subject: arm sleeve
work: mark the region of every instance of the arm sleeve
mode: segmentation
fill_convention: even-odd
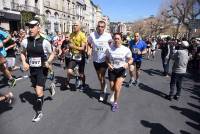
[[[23,39],[25,40],[22,40],[21,45],[21,51],[24,52],[26,51],[27,47],[27,43],[28,43],[27,39]]]
[[[43,44],[44,46],[45,53],[49,54],[52,53],[52,48],[50,42],[46,40],[45,39],[43,43],[45,44]]]

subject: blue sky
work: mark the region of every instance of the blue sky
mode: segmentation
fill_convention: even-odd
[[[151,15],[155,15],[157,14],[159,10],[163,0],[92,0],[95,4],[100,6],[103,12],[103,14],[109,16],[111,21],[121,21],[123,22],[132,21],[148,17]]]

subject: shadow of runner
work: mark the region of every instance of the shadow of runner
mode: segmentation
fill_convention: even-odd
[[[95,98],[97,100],[100,102],[99,100],[100,94],[100,90],[96,89],[93,89],[89,87],[82,93],[84,93],[91,99]],[[107,92],[104,100],[102,103],[107,105],[110,106],[112,105],[108,102],[107,103],[108,95],[109,95]]]
[[[4,113],[5,112],[13,109],[14,108],[7,103],[2,101],[0,103],[0,114]]]
[[[200,113],[199,112],[194,111],[190,109],[187,109],[187,108],[181,108],[176,106],[170,106],[173,109],[181,112],[180,113],[195,122],[195,123],[192,123],[192,122],[186,122],[186,124],[187,124],[195,129],[200,130],[200,127],[198,127],[198,124],[200,124]],[[196,125],[195,123],[197,123]]]
[[[156,75],[163,76],[163,72],[159,70],[155,69],[145,69],[147,70],[143,69],[141,70],[143,71],[149,75],[152,76]]]
[[[141,83],[138,85],[140,89],[154,94],[166,99],[166,96],[168,96],[164,93],[160,91],[154,89],[142,83]]]
[[[150,134],[175,134],[171,132],[161,124],[159,123],[152,123],[148,121],[142,120],[141,119],[141,123],[143,126],[151,129],[150,132]]]
[[[33,106],[33,110],[36,111],[37,108],[36,103],[36,94],[34,93],[32,93],[28,91],[25,92],[19,95],[19,97],[22,103],[23,103],[27,102]],[[50,97],[48,95],[45,99],[44,97],[44,103],[45,101],[49,101],[54,100]]]
[[[180,130],[180,134],[192,134],[188,132],[183,130]]]

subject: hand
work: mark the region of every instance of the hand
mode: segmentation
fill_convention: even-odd
[[[129,65],[128,63],[125,63],[123,67],[126,69],[130,66]]]
[[[29,64],[25,62],[24,64],[23,62],[23,71],[28,71],[30,66],[29,65]]]
[[[50,65],[48,61],[45,62],[45,67],[48,68],[50,68]]]
[[[114,71],[114,66],[110,64],[108,64],[108,69],[112,71],[113,69]]]
[[[143,54],[142,53],[138,48],[137,53],[139,55]]]

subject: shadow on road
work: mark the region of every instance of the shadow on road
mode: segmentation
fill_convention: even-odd
[[[156,75],[163,76],[163,72],[157,69],[145,69],[147,70],[143,69],[141,70],[143,71],[149,75],[152,76]]]
[[[183,88],[183,90],[190,92],[192,94],[191,98],[198,100],[199,100],[200,103],[200,92],[199,88],[200,90],[200,85],[194,85],[192,89],[190,88]]]
[[[178,106],[170,106],[171,108],[175,110],[180,111],[180,113],[190,119],[196,123],[190,122],[186,122],[186,124],[187,124],[195,129],[200,130],[200,113],[192,110],[191,109],[176,107]]]
[[[36,103],[36,94],[34,93],[32,93],[28,91],[25,92],[19,95],[19,97],[22,103],[26,103],[27,102],[33,106],[33,110],[36,111],[37,108]],[[48,96],[49,97],[44,98],[44,102],[47,101],[51,101],[52,99],[52,98]]]
[[[4,113],[5,112],[13,109],[13,107],[9,105],[7,104],[9,103],[4,102],[0,102],[0,114]]]
[[[180,134],[192,134],[184,130],[180,130]]]
[[[67,89],[65,83],[66,78],[65,77],[55,76],[55,84],[58,84],[59,82],[60,86],[56,86],[56,87],[60,87],[60,90],[63,91],[69,90],[72,91],[76,91],[75,84],[73,84],[69,83],[70,87],[70,89]],[[73,79],[73,78],[72,77],[72,79]]]
[[[83,93],[84,93],[91,99],[95,98],[95,99],[99,101],[100,92],[101,91],[97,89],[93,89],[89,87],[88,86],[87,90],[84,91]],[[103,102],[101,103],[111,106],[111,105],[108,101],[107,103],[108,95],[110,94],[107,93]]]
[[[166,98],[166,94],[158,90],[156,90],[142,83],[140,83],[139,86],[140,89],[154,94],[159,96],[163,98]]]
[[[142,120],[141,119],[141,123],[144,127],[152,129],[150,130],[150,134],[175,134],[171,132],[161,124],[159,123],[152,123],[148,121]]]

